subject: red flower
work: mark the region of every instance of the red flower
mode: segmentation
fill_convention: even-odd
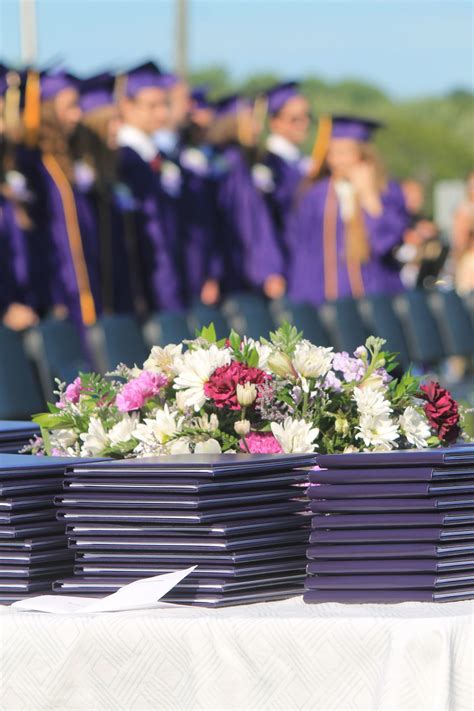
[[[426,402],[424,410],[430,424],[440,439],[448,443],[455,442],[461,432],[459,424],[460,417],[457,404],[450,393],[437,382],[433,381],[425,385],[420,386],[424,394],[422,397]]]
[[[240,410],[241,407],[237,400],[236,389],[238,384],[243,385],[247,383],[258,385],[262,384],[268,380],[270,376],[258,368],[252,368],[242,363],[234,361],[229,365],[217,368],[208,381],[204,386],[204,391],[206,396],[212,399],[218,408],[227,407],[232,410]]]

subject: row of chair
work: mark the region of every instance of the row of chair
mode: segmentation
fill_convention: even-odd
[[[474,355],[474,306],[472,298],[462,299],[453,291],[409,291],[392,299],[382,295],[368,297],[358,301],[346,299],[328,303],[317,309],[305,304],[295,304],[284,300],[269,303],[257,295],[248,293],[231,296],[218,308],[198,304],[186,314],[163,312],[152,316],[144,325],[129,315],[105,316],[88,331],[89,361],[78,334],[69,321],[47,319],[22,335],[0,327],[0,418],[23,418],[44,408],[45,401],[52,398],[55,377],[70,382],[79,372],[92,368],[103,373],[111,370],[119,363],[142,364],[153,344],[176,343],[194,336],[197,329],[213,321],[218,337],[226,337],[230,328],[254,338],[267,334],[285,321],[293,323],[313,343],[351,352],[371,334],[386,338],[388,350],[398,352],[400,365],[406,369],[411,363],[421,368],[434,367],[448,356],[458,355],[470,358]]]

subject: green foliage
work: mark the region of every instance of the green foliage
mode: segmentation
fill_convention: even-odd
[[[303,337],[303,332],[298,332],[297,328],[286,321],[275,331],[270,333],[270,340],[275,349],[283,352],[288,355],[293,355],[297,344],[300,342]],[[269,343],[265,339],[261,339],[265,343]]]

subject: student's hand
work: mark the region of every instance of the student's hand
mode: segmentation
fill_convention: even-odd
[[[208,279],[204,284],[201,290],[201,295],[200,295],[202,303],[206,305],[212,305],[216,304],[219,299],[220,295],[220,289],[218,281],[213,279]]]
[[[271,274],[265,281],[263,285],[263,289],[264,293],[268,298],[273,299],[277,299],[281,298],[285,294],[286,288],[286,281],[284,277],[280,275],[276,274]]]
[[[9,328],[16,331],[22,331],[35,325],[38,323],[39,319],[35,311],[30,307],[20,303],[12,303],[7,309],[3,316],[2,320],[4,325]]]
[[[374,165],[365,161],[361,161],[350,170],[349,175],[349,179],[355,189],[363,208],[370,214],[376,216],[380,215],[382,211],[382,204],[380,198],[379,191],[377,187],[376,172]]]

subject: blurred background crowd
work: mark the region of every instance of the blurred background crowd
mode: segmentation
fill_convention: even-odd
[[[312,76],[292,79],[264,72],[236,83],[222,67],[188,72],[183,57],[185,4],[178,2],[178,49],[177,72],[148,59],[127,67],[109,66],[86,76],[74,74],[60,61],[41,67],[29,62],[0,64],[0,318],[4,329],[23,333],[49,318],[73,324],[86,360],[93,361],[87,332],[105,316],[128,315],[143,325],[153,313],[183,314],[199,305],[215,309],[235,295],[250,294],[269,303],[303,304],[316,308],[341,299],[361,299],[379,295],[393,297],[407,290],[453,290],[464,297],[474,291],[474,187],[472,127],[472,93],[467,89],[454,90],[439,98],[397,101],[367,82],[352,80],[331,83]]]

